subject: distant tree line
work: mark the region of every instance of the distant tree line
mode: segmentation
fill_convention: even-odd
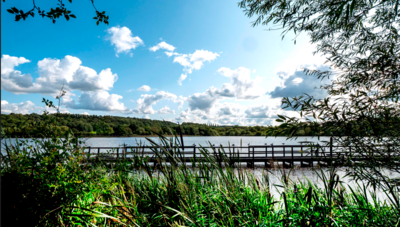
[[[174,122],[128,117],[89,115],[75,114],[55,114],[41,115],[33,113],[24,115],[11,113],[12,114],[1,114],[1,125],[3,133],[7,136],[16,137],[41,137],[40,127],[35,127],[45,118],[48,120],[54,119],[55,127],[62,132],[72,131],[74,135],[81,136],[146,136],[159,134],[166,135],[173,133],[179,133],[179,125]],[[273,130],[273,126],[222,126],[214,124],[182,123],[180,127],[183,135],[200,136],[265,136],[269,130]]]

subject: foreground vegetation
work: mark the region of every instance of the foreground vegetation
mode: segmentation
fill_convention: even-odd
[[[150,140],[160,161],[156,169],[141,156],[136,156],[132,159],[109,164],[98,160],[88,165],[86,157],[78,143],[67,136],[63,138],[55,136],[51,139],[35,139],[35,145],[29,146],[20,140],[15,146],[5,146],[7,155],[3,157],[1,172],[2,178],[1,190],[3,195],[2,207],[4,220],[8,219],[17,225],[62,226],[73,226],[77,225],[90,226],[396,226],[400,217],[400,213],[397,187],[391,187],[392,191],[385,191],[389,202],[378,201],[374,192],[368,192],[362,184],[357,188],[345,187],[333,168],[327,173],[315,170],[325,186],[321,188],[308,181],[292,182],[283,171],[281,185],[271,185],[267,171],[260,179],[240,167],[230,168],[224,160],[224,150],[218,150],[223,160],[215,160],[204,148],[202,151],[208,160],[202,163],[198,163],[196,169],[189,168],[179,161],[180,153],[178,137],[171,139],[161,138],[160,145]],[[280,190],[279,196],[272,196],[272,186]],[[163,162],[167,157],[172,163],[167,165]],[[167,148],[156,150],[162,146]]]

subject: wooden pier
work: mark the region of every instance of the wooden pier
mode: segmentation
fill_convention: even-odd
[[[191,146],[175,147],[130,146],[110,147],[85,147],[84,151],[89,161],[100,160],[110,162],[121,160],[133,160],[137,157],[147,157],[147,161],[155,164],[161,160],[168,163],[171,157],[181,162],[194,165],[198,162],[206,162],[211,158],[217,162],[223,162],[232,165],[241,165],[244,163],[248,167],[252,167],[262,165],[266,167],[271,167],[275,164],[279,164],[285,167],[291,167],[295,165],[300,165],[301,167],[326,166],[333,164],[339,164],[342,156],[351,153],[353,162],[365,160],[364,154],[357,154],[351,151],[351,145],[345,148],[337,149],[339,147],[331,146],[309,145],[273,145],[267,145],[229,146],[216,146],[200,147],[195,145]],[[165,156],[165,151],[169,151],[169,157]],[[207,152],[206,156],[203,152]]]

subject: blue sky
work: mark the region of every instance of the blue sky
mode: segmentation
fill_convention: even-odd
[[[313,88],[321,82],[304,77],[302,67],[320,67],[325,59],[311,55],[314,48],[306,35],[301,35],[294,46],[292,33],[282,40],[279,31],[267,31],[265,26],[251,27],[251,21],[255,19],[246,17],[235,1],[124,1],[118,4],[107,1],[95,1],[96,7],[110,16],[109,25],[96,25],[93,19],[95,13],[89,0],[66,2],[66,7],[78,17],[67,22],[63,17],[54,24],[48,19],[36,16],[25,21],[14,22],[14,17],[5,10],[14,6],[26,10],[32,7],[30,3],[21,0],[2,3],[1,12],[1,53],[2,57],[1,88],[1,100],[2,113],[41,113],[44,109],[42,97],[53,100],[63,83],[67,92],[62,101],[62,112],[139,117],[168,120],[173,122],[184,121],[221,124],[258,125],[271,125],[277,114],[282,113],[279,100],[286,95],[299,95],[305,92],[324,96]],[[55,8],[57,1],[35,1],[43,9]]]

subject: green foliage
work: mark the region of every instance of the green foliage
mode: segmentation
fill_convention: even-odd
[[[240,167],[231,168],[224,155],[225,150],[216,148],[212,151],[200,149],[206,159],[198,163],[196,170],[179,161],[183,154],[180,148],[181,143],[178,137],[168,139],[161,136],[159,144],[149,139],[153,151],[159,159],[157,166],[150,165],[146,157],[138,152],[131,158],[111,163],[83,155],[80,148],[75,146],[75,141],[58,139],[39,140],[31,147],[22,144],[10,147],[2,165],[2,193],[7,193],[8,200],[2,202],[3,216],[17,225],[22,225],[25,220],[29,225],[48,226],[395,226],[400,216],[393,203],[381,203],[373,193],[368,193],[362,184],[354,189],[343,184],[333,168],[327,173],[315,171],[319,180],[324,186],[320,187],[308,181],[296,182],[290,180],[287,173],[283,170],[280,184],[271,184],[269,178],[271,173],[265,172],[258,177]],[[272,186],[279,190],[279,197],[272,195]],[[216,152],[220,154],[221,160],[216,160],[212,154]],[[58,153],[57,150],[68,151]],[[86,165],[90,159],[90,165]]]
[[[25,141],[17,140],[16,144],[12,144],[6,140],[3,145],[7,155],[3,157],[3,161],[1,167],[2,186],[1,191],[8,197],[3,197],[2,203],[3,207],[3,215],[17,225],[26,223],[26,219],[30,220],[32,224],[38,223],[46,216],[50,222],[54,222],[56,213],[51,213],[52,210],[58,210],[67,205],[73,203],[78,195],[85,191],[87,187],[85,183],[91,174],[85,174],[85,170],[81,164],[85,157],[75,138],[54,136],[48,139],[33,139],[32,144]]]
[[[21,19],[26,20],[29,16],[34,17],[35,15],[35,10],[43,19],[44,17],[49,18],[54,24],[59,17],[64,17],[68,22],[70,18],[76,18],[75,14],[71,14],[71,11],[66,8],[65,5],[62,0],[58,0],[56,9],[51,8],[49,11],[42,10],[36,5],[35,1],[33,1],[33,5],[31,10],[25,12],[21,9],[14,7],[7,9],[7,12],[11,14],[15,15],[15,21],[20,21]],[[96,20],[96,24],[99,25],[99,23],[109,24],[108,20],[109,16],[105,15],[105,11],[100,12],[96,8],[94,4],[94,0],[91,0],[92,5],[95,10],[96,14],[96,16],[92,18]],[[67,0],[71,3],[72,3],[72,0]],[[5,2],[5,0],[2,1]]]
[[[25,115],[24,114],[1,114],[1,125],[5,135],[15,137],[33,137],[40,138],[43,131],[38,125],[46,119],[52,119],[52,124],[63,132],[70,130],[74,135],[85,136],[123,136],[146,135],[152,135],[156,133],[164,135],[170,133],[170,128],[173,134],[178,132],[178,124],[164,121],[126,117],[89,115],[69,114],[64,114],[60,113],[54,114],[39,115],[34,113]],[[273,129],[272,127],[254,126],[244,127],[246,126],[221,126],[190,123],[182,123],[182,131],[184,135],[203,136],[222,136],[226,135],[239,136],[253,136],[264,135],[268,129]],[[58,109],[50,100],[44,100],[45,104],[53,108]]]

